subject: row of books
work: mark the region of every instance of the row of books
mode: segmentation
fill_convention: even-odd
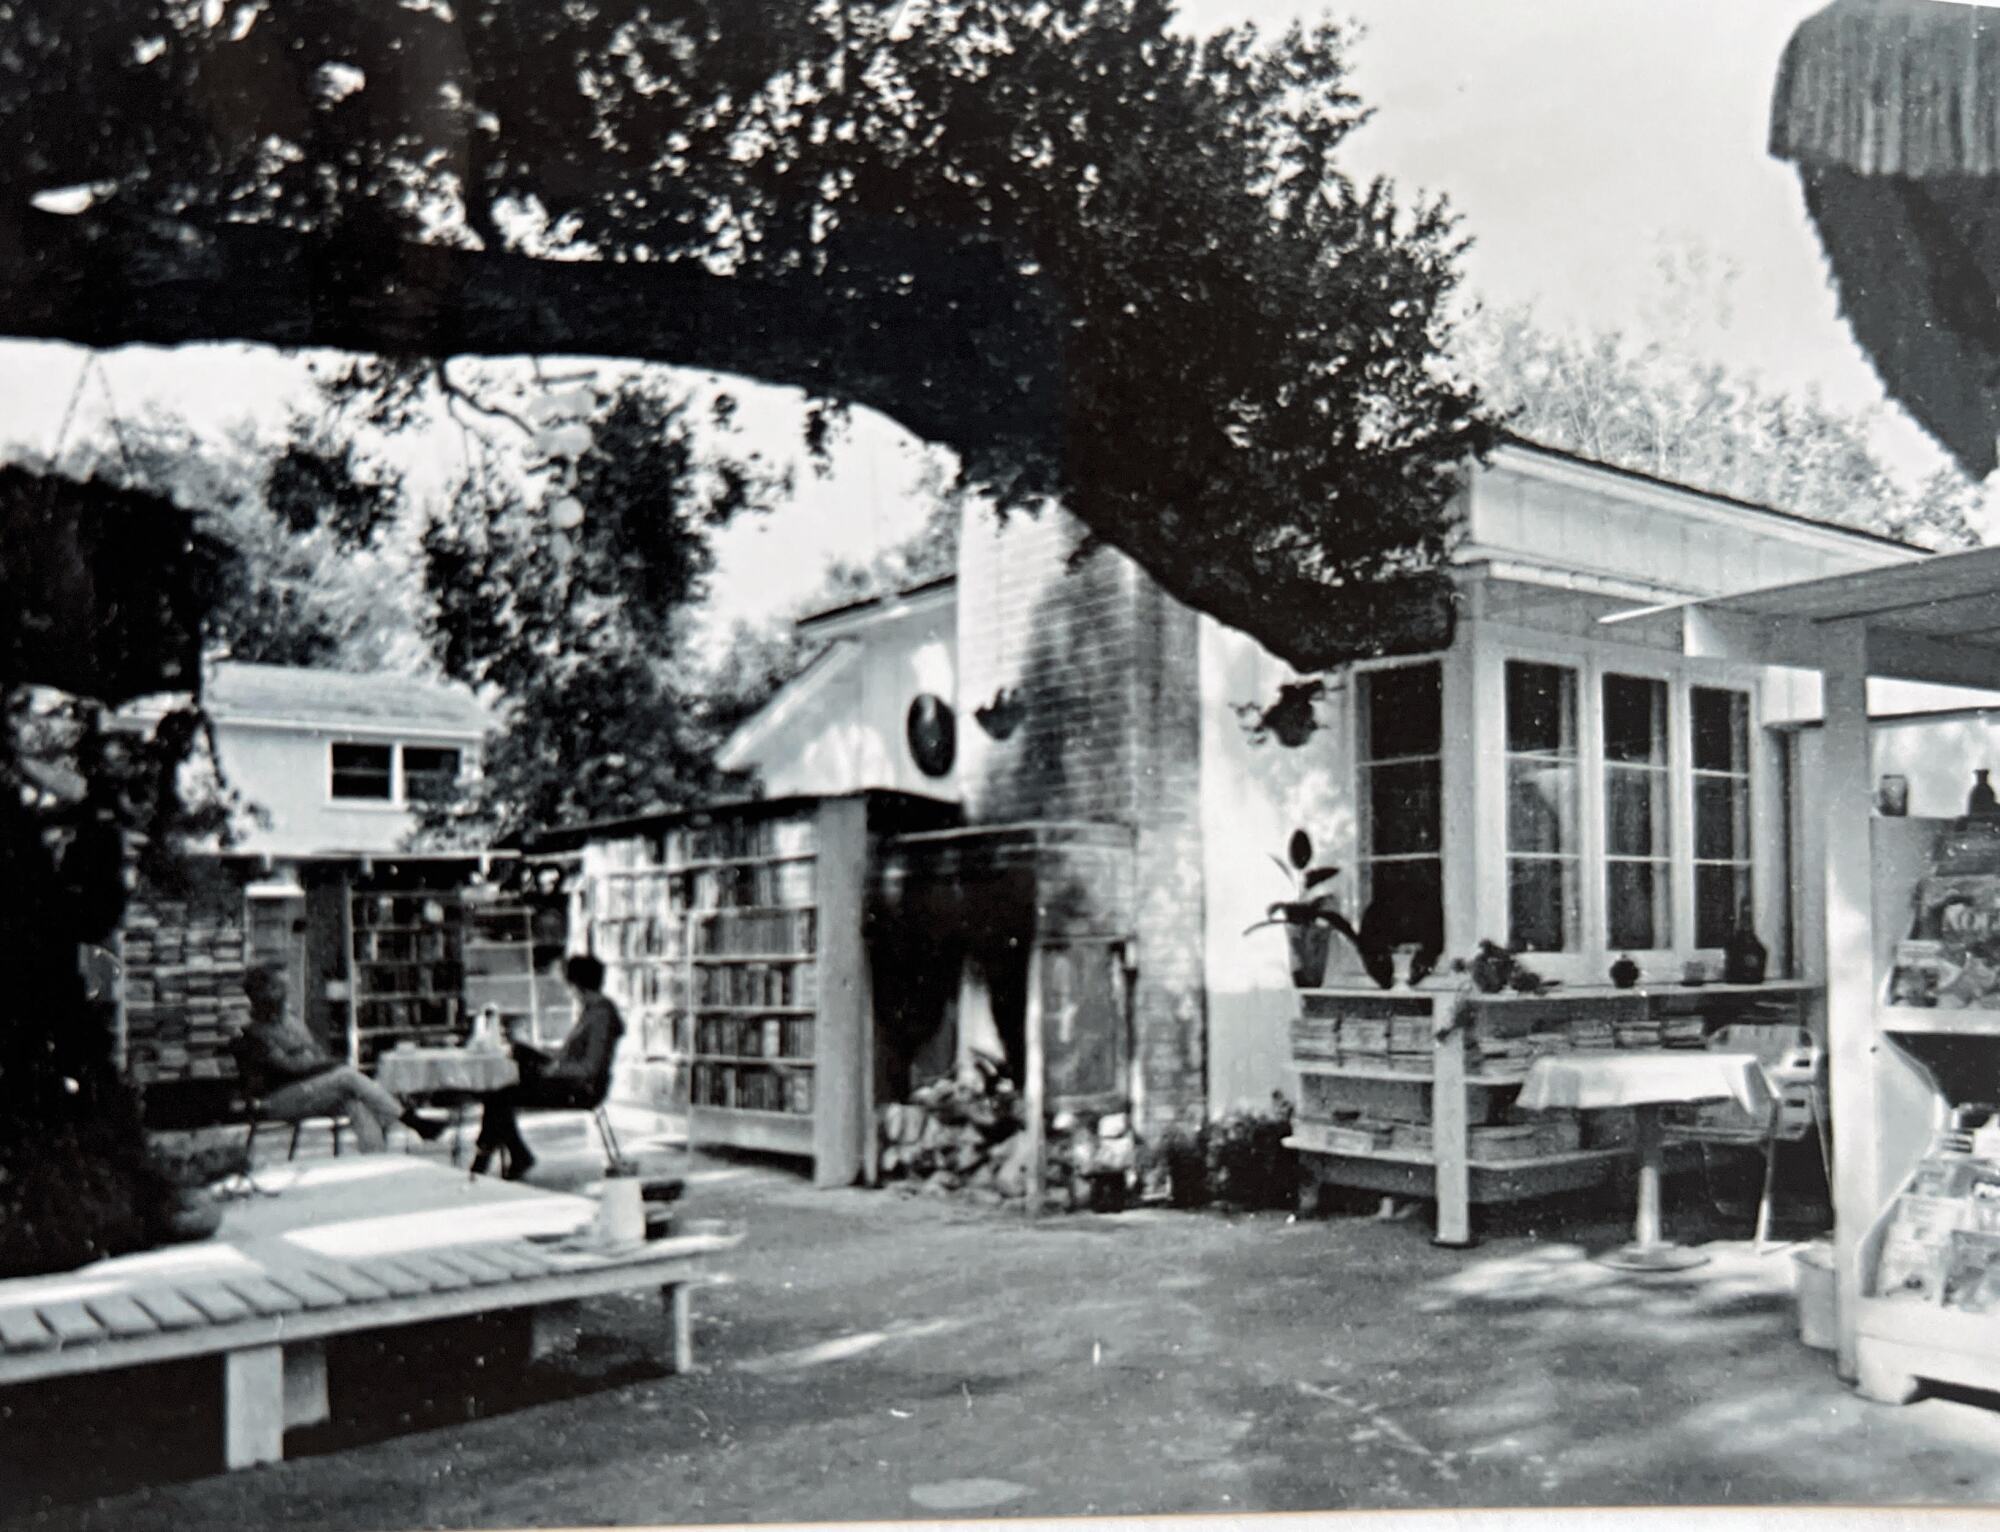
[[[374,927],[457,925],[462,912],[462,904],[456,896],[442,893],[416,894],[355,894],[351,902],[352,920],[357,930]]]
[[[402,963],[456,960],[462,953],[462,934],[458,929],[447,927],[425,931],[391,930],[356,930],[354,940],[354,959],[360,963]]]
[[[699,966],[695,969],[695,1002],[697,1006],[815,1006],[818,998],[817,966],[810,963],[751,964]]]
[[[644,959],[678,959],[685,954],[685,927],[678,918],[653,915],[593,919],[591,949],[605,962],[629,962]]]
[[[809,1070],[782,1069],[767,1065],[720,1064],[697,1062],[694,1067],[691,1095],[694,1106],[783,1113],[809,1117],[813,1110],[813,1076]]]
[[[594,843],[587,853],[596,870],[631,872],[655,870],[671,871],[699,862],[810,855],[814,852],[814,823],[809,817],[724,819],[704,826],[677,827],[654,835],[628,837]]]
[[[606,990],[615,1002],[628,1009],[671,1007],[685,1007],[687,990],[685,969],[679,962],[631,962],[610,967]]]
[[[815,863],[810,860],[718,866],[697,872],[691,877],[690,905],[697,910],[806,905],[815,900]]]
[[[463,964],[454,960],[428,963],[389,963],[371,964],[356,969],[356,984],[360,996],[448,996],[456,999],[462,992],[464,976]]]
[[[694,950],[698,954],[798,954],[807,957],[815,952],[817,912],[809,908],[793,910],[718,910],[702,916],[694,924]]]
[[[698,1053],[738,1058],[765,1058],[808,1061],[814,1058],[815,1024],[813,1018],[755,1018],[710,1017],[702,1019],[697,1029]]]

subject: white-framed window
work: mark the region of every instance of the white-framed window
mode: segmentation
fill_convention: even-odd
[[[1357,887],[1360,901],[1356,918],[1373,906],[1393,916],[1392,941],[1436,945],[1442,943],[1444,872],[1442,768],[1443,743],[1442,666],[1435,660],[1361,670],[1354,677],[1357,729],[1356,770],[1359,795]]]
[[[389,744],[335,740],[329,747],[330,797],[339,801],[391,803],[395,801],[395,747]]]
[[[1606,670],[1602,676],[1600,712],[1604,810],[1605,946],[1621,952],[1670,950],[1675,946],[1672,811],[1672,731],[1669,683],[1661,677]]]
[[[1752,902],[1754,855],[1751,826],[1750,695],[1744,690],[1696,684],[1689,693],[1692,768],[1694,909],[1696,947],[1719,947],[1726,943]]]
[[[464,752],[456,746],[412,745],[378,741],[333,740],[328,745],[328,791],[330,801],[341,804],[407,807],[449,791],[464,771]]]
[[[1578,738],[1578,672],[1570,666],[1511,659],[1505,665],[1506,875],[1509,947],[1518,952],[1563,952],[1576,950],[1580,942],[1581,849],[1579,811],[1581,765]]]
[[[1698,957],[1711,964],[1745,917],[1755,924],[1763,911],[1760,859],[1782,854],[1770,825],[1760,828],[1754,812],[1770,762],[1757,725],[1757,674],[1748,668],[1599,641],[1556,642],[1549,634],[1489,630],[1475,638],[1481,657],[1472,668],[1493,699],[1479,728],[1473,772],[1486,825],[1475,881],[1476,932],[1547,960],[1536,967],[1568,982],[1603,982],[1603,965],[1618,954],[1632,953],[1651,977],[1676,976],[1682,960]]]

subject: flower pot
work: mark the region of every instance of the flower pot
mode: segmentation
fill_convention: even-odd
[[[1320,988],[1324,983],[1333,932],[1330,927],[1320,923],[1296,924],[1286,926],[1293,982],[1297,988]]]

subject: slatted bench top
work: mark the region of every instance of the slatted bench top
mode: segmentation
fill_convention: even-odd
[[[281,1195],[230,1204],[221,1230],[208,1241],[104,1261],[65,1274],[0,1281],[0,1384],[552,1302],[700,1277],[710,1256],[737,1243],[739,1235],[690,1234],[607,1253],[550,1243],[590,1224],[597,1213],[592,1199],[464,1175],[420,1160],[382,1155],[304,1166],[260,1178]]]

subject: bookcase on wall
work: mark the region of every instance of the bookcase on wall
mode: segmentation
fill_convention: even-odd
[[[865,900],[873,834],[912,822],[928,827],[946,812],[943,806],[894,794],[870,793],[835,797],[768,800],[587,833],[571,946],[589,950],[607,965],[607,992],[628,1019],[623,1056],[674,1066],[690,1142],[810,1159],[819,1185],[848,1185],[863,1173],[872,1136],[873,1011],[865,942]]]
[[[572,944],[596,956],[606,966],[605,993],[618,1006],[628,1031],[620,1050],[621,1070],[665,1079],[647,1091],[650,1105],[683,1112],[687,1103],[692,1020],[687,1007],[687,888],[670,830],[654,828],[644,832],[595,837],[584,846],[580,879],[573,890],[571,926],[580,938]]]
[[[459,889],[435,888],[375,889],[355,888],[348,897],[351,964],[351,1006],[350,1049],[355,1062],[367,1069],[380,1053],[401,1043],[442,1044],[464,1037],[470,1025],[465,1006],[467,920],[465,898]]]

